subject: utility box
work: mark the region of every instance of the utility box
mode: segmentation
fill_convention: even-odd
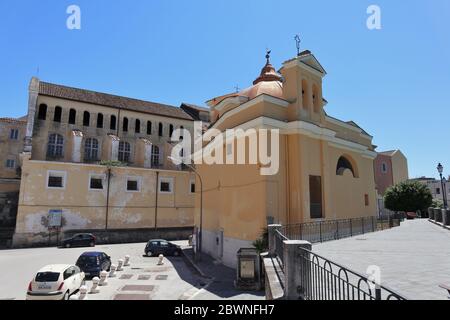
[[[237,254],[237,278],[235,281],[235,288],[242,290],[251,290],[257,291],[261,290],[261,263],[260,256],[256,249],[252,248],[241,248]]]

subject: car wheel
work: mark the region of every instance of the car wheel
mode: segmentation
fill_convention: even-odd
[[[65,246],[66,248],[70,248],[71,246],[71,244],[70,243],[66,243]]]
[[[152,257],[153,255],[154,254],[150,251],[149,251],[145,254],[147,254],[147,257]]]
[[[181,254],[180,253],[177,249],[175,252],[174,250],[174,256],[177,257]]]
[[[95,245],[95,243],[94,242],[90,242],[90,247],[94,247]]]
[[[63,300],[69,300],[69,297],[70,295],[68,290],[64,295],[63,298]]]

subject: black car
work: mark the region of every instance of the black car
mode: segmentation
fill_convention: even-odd
[[[99,277],[102,271],[110,271],[111,265],[111,257],[106,254],[107,253],[101,252],[85,252],[77,260],[76,264],[85,274],[87,278]]]
[[[160,255],[161,254],[165,256],[180,256],[181,254],[181,249],[180,247],[165,240],[160,239],[156,239],[154,240],[150,240],[147,244],[145,248],[145,255],[149,257],[156,256]]]
[[[62,247],[68,248],[73,247],[94,247],[96,243],[96,238],[95,236],[91,234],[82,233],[80,234],[76,234],[72,237],[64,240],[62,242]]]

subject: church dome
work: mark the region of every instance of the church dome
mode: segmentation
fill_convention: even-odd
[[[265,94],[283,99],[283,79],[281,75],[276,72],[275,68],[271,65],[270,60],[270,50],[266,56],[267,61],[261,72],[260,76],[253,82],[253,86],[243,90],[237,95],[247,97],[250,99],[252,99],[262,94]]]

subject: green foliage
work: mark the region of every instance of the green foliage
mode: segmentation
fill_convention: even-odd
[[[262,253],[268,251],[269,247],[268,240],[268,230],[266,227],[262,232],[260,238],[253,242],[253,246],[255,247],[258,252],[258,253]]]
[[[434,208],[444,209],[444,204],[442,200],[438,199],[433,199],[431,207]]]
[[[431,206],[432,202],[432,196],[431,192],[428,187],[423,184],[419,182],[403,182],[389,188],[386,192],[384,198],[385,207],[391,211],[400,212],[416,212],[419,210],[424,211]]]
[[[102,161],[101,160],[100,165],[110,167],[124,167],[127,165],[119,161],[109,160],[106,161]]]

